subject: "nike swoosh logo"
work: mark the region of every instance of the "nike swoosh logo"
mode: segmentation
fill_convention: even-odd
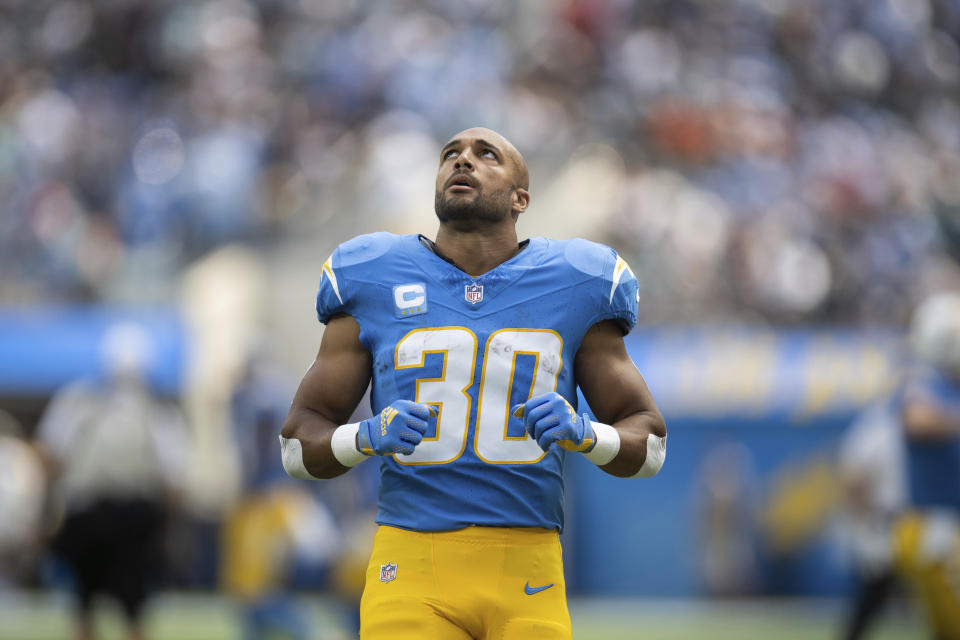
[[[524,590],[527,595],[532,595],[550,588],[555,585],[552,583],[544,586],[536,587],[531,587],[528,581],[525,585]]]

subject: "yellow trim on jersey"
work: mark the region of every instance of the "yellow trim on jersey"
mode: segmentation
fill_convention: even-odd
[[[334,291],[341,304],[343,304],[343,300],[339,291],[338,282],[332,267],[332,255],[322,264],[321,279],[321,284],[324,273],[328,276]]]
[[[473,338],[474,343],[468,383],[460,391],[467,398],[466,412],[461,449],[455,456],[447,460],[439,461],[407,462],[400,460],[397,454],[391,454],[397,463],[408,466],[421,465],[433,465],[446,464],[454,461],[462,455],[466,449],[468,439],[467,435],[469,427],[472,404],[472,398],[468,392],[474,382],[477,351],[479,341],[475,333],[466,327],[458,326],[444,326],[440,327],[419,328],[413,329],[403,336],[396,344],[394,361],[395,370],[424,367],[427,353],[444,353],[441,378],[417,379],[415,383],[415,402],[419,402],[419,382],[424,381],[434,381],[441,382],[445,381],[447,362],[449,358],[449,350],[425,350],[420,353],[420,359],[418,363],[407,365],[399,365],[399,347],[408,337],[416,332],[446,330],[463,330]],[[437,421],[436,435],[422,440],[439,440],[440,435],[442,402],[424,402],[424,404],[439,405]]]
[[[486,368],[488,360],[487,356],[491,341],[498,333],[510,331],[514,332],[553,333],[560,340],[559,358],[560,362],[554,376],[552,391],[556,391],[559,375],[563,367],[563,338],[559,333],[551,329],[511,328],[503,328],[490,334],[485,345],[480,387],[478,394],[478,406],[473,443],[477,457],[484,462],[490,464],[535,464],[544,458],[548,452],[544,451],[540,456],[532,460],[506,461],[492,461],[487,459],[480,453],[478,444],[480,428],[483,395],[486,378]],[[508,387],[506,412],[509,417],[510,410],[509,403],[510,402],[509,393],[510,389]],[[529,434],[525,434],[523,439],[530,438]],[[522,438],[508,438],[504,439],[516,440]]]
[[[421,402],[419,398],[420,393],[419,389],[421,382],[441,382],[445,381],[449,354],[449,349],[439,349],[435,350],[426,350],[421,353],[421,366],[425,366],[426,356],[430,354],[442,354],[442,366],[441,375],[436,378],[418,378],[415,382],[415,393],[414,402],[425,404],[436,407],[437,413],[437,428],[434,436],[423,437],[421,441],[435,441],[439,440],[440,430],[440,423],[442,415],[443,405],[443,401],[428,402]],[[411,368],[410,366],[406,366],[401,368]]]
[[[513,390],[514,378],[518,355],[527,355],[535,358],[531,383],[525,399],[531,398],[533,394],[533,390],[536,383],[540,356],[539,352],[523,351],[514,351],[508,387],[507,408],[507,412],[504,420],[503,437],[504,440],[526,440],[529,435],[525,432],[523,436],[508,436],[508,430],[510,415],[510,400],[509,393]]]
[[[611,287],[609,294],[609,303],[612,304],[612,299],[615,291],[624,273],[629,272],[631,276],[635,277],[627,262],[617,254],[617,259],[614,270]]]

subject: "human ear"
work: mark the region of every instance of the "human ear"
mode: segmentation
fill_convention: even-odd
[[[512,194],[512,212],[516,215],[524,212],[528,208],[530,200],[530,195],[528,191],[522,188],[516,188]]]

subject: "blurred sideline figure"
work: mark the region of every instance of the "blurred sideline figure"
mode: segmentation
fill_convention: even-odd
[[[280,633],[295,640],[308,640],[317,636],[308,612],[292,597],[287,588],[290,574],[296,565],[306,566],[313,573],[324,572],[339,548],[339,537],[331,514],[315,495],[288,477],[273,449],[289,407],[289,396],[296,383],[264,355],[256,352],[249,357],[244,375],[231,397],[231,420],[241,463],[242,497],[226,514],[221,548],[223,556],[221,581],[226,592],[238,602],[242,610],[245,640],[266,639]]]
[[[858,640],[866,636],[872,623],[882,611],[897,583],[892,548],[893,523],[905,504],[904,453],[903,438],[895,404],[892,399],[888,398],[867,407],[845,433],[838,452],[838,463],[842,493],[843,518],[848,536],[855,582],[854,595],[842,635],[845,640]]]
[[[960,293],[941,293],[927,299],[916,310],[911,324],[910,341],[917,360],[916,367],[909,373],[900,397],[903,432],[905,441],[909,507],[896,524],[895,554],[898,565],[918,594],[929,620],[933,637],[939,640],[960,640]]]
[[[101,353],[106,374],[102,380],[81,380],[70,384],[56,394],[38,427],[38,447],[45,459],[51,481],[53,509],[63,514],[62,522],[52,541],[52,551],[72,570],[76,600],[75,637],[79,640],[94,638],[92,603],[94,594],[110,595],[120,604],[127,622],[127,637],[132,640],[145,637],[140,616],[151,585],[158,573],[166,502],[175,497],[184,474],[187,447],[186,432],[179,412],[154,398],[145,379],[151,355],[151,343],[142,326],[124,323],[110,327],[103,341]]]
[[[758,484],[754,459],[748,448],[738,442],[727,442],[716,446],[705,456],[700,469],[701,523],[700,547],[702,551],[702,570],[705,590],[710,596],[722,598],[753,595],[760,585],[757,551],[759,537],[756,488]]]
[[[37,554],[45,487],[45,481],[42,463],[36,452],[23,438],[23,427],[8,413],[0,410],[0,593],[9,584],[17,584],[34,564]]]

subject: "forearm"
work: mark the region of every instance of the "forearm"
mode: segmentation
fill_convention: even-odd
[[[918,440],[949,440],[960,436],[960,422],[945,420],[934,420],[917,421],[908,426],[908,435],[912,438]]]
[[[281,453],[285,470],[293,477],[305,479],[324,479],[339,476],[365,458],[356,448],[355,438],[356,430],[353,424],[353,438],[349,434],[351,425],[344,425],[360,401],[370,381],[371,356],[359,340],[359,326],[349,315],[339,315],[330,320],[325,331],[316,360],[305,374],[295,395],[280,437]]]
[[[620,327],[611,321],[604,321],[593,326],[584,337],[576,356],[576,378],[585,398],[600,422],[594,425],[595,445],[584,454],[607,473],[620,477],[650,477],[658,472],[665,456],[666,432],[665,422],[642,376],[626,351]]]
[[[333,436],[339,425],[315,411],[307,408],[295,408],[291,410],[281,432],[285,469],[293,476],[298,453],[302,465],[310,476],[317,479],[326,479],[340,476],[352,467],[341,464],[334,453],[332,443]]]
[[[608,425],[614,430],[619,441],[615,457],[607,463],[598,465],[603,471],[618,477],[647,477],[657,474],[662,464],[665,451],[666,430],[665,423],[659,411],[637,411]],[[597,446],[610,448],[614,444],[609,441],[609,435],[604,436],[602,426],[595,426],[598,437]],[[657,448],[651,452],[651,447]]]
[[[925,404],[916,404],[906,407],[903,416],[907,434],[910,438],[917,440],[941,440],[950,439],[960,436],[960,416],[955,413],[943,411],[937,407]]]

